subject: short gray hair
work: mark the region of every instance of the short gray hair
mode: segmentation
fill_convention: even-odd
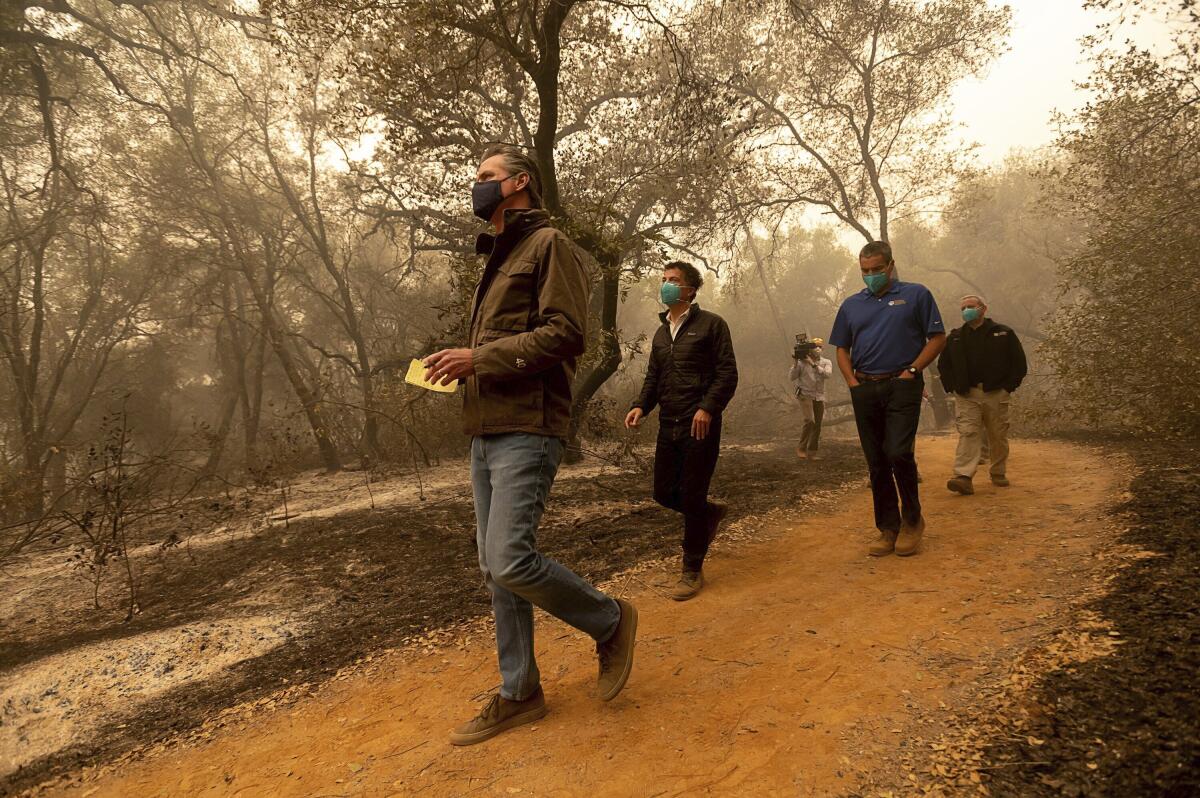
[[[495,156],[501,156],[504,167],[512,176],[522,173],[529,175],[528,189],[531,205],[536,208],[543,208],[542,193],[542,180],[539,167],[533,157],[524,149],[515,145],[506,143],[494,143],[487,146],[483,151],[480,158],[480,162],[485,161]]]
[[[974,293],[963,295],[960,299],[960,303],[968,299],[976,299],[982,305],[986,307],[988,304],[986,300],[981,294]]]

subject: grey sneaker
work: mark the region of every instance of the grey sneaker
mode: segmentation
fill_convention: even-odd
[[[677,584],[669,596],[674,600],[679,601],[685,601],[691,599],[699,593],[703,586],[703,577],[701,571],[694,571],[684,570]]]
[[[948,490],[964,495],[973,495],[974,491],[972,481],[970,477],[957,475],[947,482],[947,486]]]
[[[630,674],[632,667],[638,617],[637,609],[630,603],[622,599],[615,599],[621,610],[621,616],[615,632],[607,642],[597,644],[599,667],[597,687],[601,700],[608,701],[616,697],[624,687]]]
[[[454,730],[450,736],[451,744],[459,746],[472,745],[486,740],[514,727],[538,720],[548,713],[542,689],[540,685],[532,696],[522,701],[511,701],[497,694],[488,702],[476,717]]]

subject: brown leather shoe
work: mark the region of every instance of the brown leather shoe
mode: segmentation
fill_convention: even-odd
[[[511,701],[497,694],[487,703],[476,717],[454,730],[450,736],[451,744],[459,746],[472,745],[486,740],[514,727],[538,720],[548,713],[542,689],[540,685],[532,696],[522,701]]]
[[[699,593],[703,586],[703,579],[702,572],[684,570],[678,582],[670,595],[673,600],[680,601],[685,601],[691,599]]]
[[[599,667],[597,687],[601,700],[608,701],[616,697],[624,687],[630,674],[632,667],[638,617],[637,609],[630,603],[622,599],[616,599],[621,611],[621,616],[617,627],[612,637],[606,642],[597,644]]]
[[[926,524],[922,515],[915,526],[902,522],[901,530],[895,544],[895,553],[899,556],[911,556],[917,552]]]
[[[998,487],[1007,487],[1011,485],[1009,481],[1004,475],[992,475],[991,480],[992,484]]]
[[[881,530],[879,538],[871,544],[868,551],[871,556],[879,557],[891,554],[894,550],[898,533],[890,530]]]
[[[947,482],[947,486],[948,490],[964,495],[973,495],[974,491],[971,477],[957,475]]]

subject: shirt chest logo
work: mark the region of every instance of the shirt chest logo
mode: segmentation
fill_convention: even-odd
[[[906,300],[902,299],[895,299],[897,300],[892,300],[888,302],[888,306],[898,306],[907,304]]]

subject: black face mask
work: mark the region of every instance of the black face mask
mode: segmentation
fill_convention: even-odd
[[[500,179],[473,183],[472,192],[472,203],[474,215],[485,221],[490,221],[496,210],[506,198],[503,194],[502,186],[503,182],[516,176],[510,176]]]

